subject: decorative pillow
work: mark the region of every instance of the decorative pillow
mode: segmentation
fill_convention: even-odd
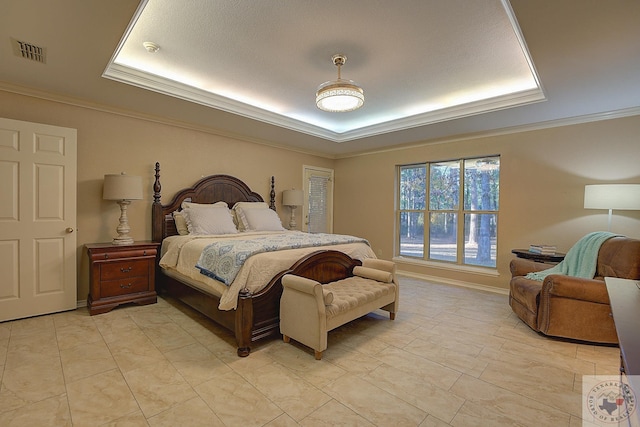
[[[234,217],[234,221],[240,231],[247,231],[249,226],[245,216],[243,215],[244,210],[255,209],[269,209],[267,203],[263,202],[236,202],[231,210],[235,213]]]
[[[332,292],[328,290],[324,289],[322,290],[323,294],[323,297],[325,306],[327,306],[331,305],[334,299],[334,296]]]
[[[373,268],[360,266],[356,266],[353,270],[354,275],[373,280],[381,282],[389,283],[393,281],[393,277],[392,273],[379,270]]]
[[[244,222],[246,220],[245,230],[258,231],[284,231],[281,221],[276,212],[268,208],[264,209],[242,209],[241,217]]]
[[[196,203],[188,201],[183,201],[181,205],[183,210],[189,208],[196,208],[198,209],[203,208],[207,209],[208,208],[227,208],[229,214],[234,221],[234,225],[237,229],[237,224],[235,224],[235,217],[233,212],[228,208],[228,204],[223,201],[219,201],[214,203],[208,204],[204,204]]]
[[[228,208],[219,206],[220,207],[201,208],[187,208],[182,211],[186,221],[189,234],[200,235],[233,234],[238,232],[234,224]]]
[[[174,211],[173,214],[174,221],[179,235],[185,235],[189,234],[189,233],[185,217],[184,216],[181,211]]]

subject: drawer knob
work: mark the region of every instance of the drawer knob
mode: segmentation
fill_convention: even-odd
[[[120,284],[120,287],[123,289],[127,289],[131,288],[132,284],[130,283],[126,284]]]
[[[121,269],[120,267],[120,271],[123,273],[127,273],[131,271],[132,269],[132,267],[125,267],[127,268],[122,267]]]

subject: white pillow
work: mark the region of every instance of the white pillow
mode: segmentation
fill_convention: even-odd
[[[244,230],[259,231],[284,231],[281,221],[276,212],[268,208],[266,209],[252,209],[242,210],[243,220],[244,218],[247,222],[248,227]]]
[[[199,207],[197,208],[187,208],[182,211],[186,221],[189,234],[198,235],[229,234],[234,234],[238,232],[227,207],[217,207],[203,208]]]
[[[185,235],[189,234],[189,233],[185,217],[180,211],[174,211],[173,214],[174,221],[176,226],[176,229],[179,235]]]
[[[183,201],[181,205],[182,210],[183,209],[190,208],[198,208],[202,207],[207,208],[214,207],[224,207],[228,208],[228,207],[227,203],[223,201],[219,201],[211,204],[203,204],[186,201]]]
[[[183,201],[181,205],[182,209],[192,208],[196,208],[198,209],[203,208],[207,209],[214,208],[226,208],[229,214],[234,222],[235,227],[235,219],[234,212],[229,209],[227,203],[223,201],[219,201],[214,203],[208,204],[204,204],[196,203],[188,201]]]
[[[246,231],[249,229],[249,225],[244,215],[244,210],[255,209],[269,209],[269,208],[266,202],[238,202],[234,204],[232,209],[235,214],[235,218],[234,219],[240,231]]]
[[[267,208],[269,207],[267,203],[265,202],[236,202],[233,207],[233,209],[242,208],[246,209],[257,208]]]

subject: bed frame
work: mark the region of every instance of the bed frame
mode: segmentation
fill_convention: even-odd
[[[352,269],[362,263],[341,252],[332,250],[319,250],[302,258],[288,269],[281,272],[272,278],[264,289],[254,294],[245,289],[240,292],[236,309],[227,311],[217,309],[221,298],[202,291],[167,275],[157,265],[156,289],[183,302],[229,330],[235,335],[238,356],[244,357],[249,355],[251,342],[270,337],[280,337],[279,322],[279,308],[282,291],[281,278],[286,274],[293,274],[312,279],[324,284],[354,275]],[[172,214],[175,210],[180,210],[181,203],[186,200],[198,203],[212,203],[224,200],[231,208],[237,201],[264,202],[263,197],[252,191],[243,181],[228,175],[211,175],[200,180],[191,187],[179,190],[168,204],[162,205],[161,200],[160,164],[156,162],[152,216],[152,240],[159,243],[166,237],[178,234]],[[271,185],[269,207],[275,211],[275,180],[271,176]]]

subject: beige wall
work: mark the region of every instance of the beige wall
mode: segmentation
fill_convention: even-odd
[[[419,275],[439,277],[447,281],[507,288],[510,276],[509,263],[513,256],[510,251],[514,248],[527,248],[530,243],[552,243],[565,252],[585,233],[607,229],[607,211],[583,209],[584,184],[615,182],[640,183],[640,116],[624,118],[446,143],[366,155],[340,160],[336,163],[335,233],[347,232],[363,236],[369,240],[379,257],[388,259],[392,258],[394,243],[394,198],[396,165],[497,154],[501,155],[501,178],[498,238],[498,275],[475,273],[465,273],[399,262],[399,269]],[[612,231],[640,239],[640,211],[614,211]]]
[[[150,216],[154,163],[160,161],[164,201],[177,190],[193,183],[204,175],[223,173],[238,176],[264,197],[268,198],[270,176],[275,174],[278,209],[281,217],[287,224],[289,212],[279,206],[283,188],[301,188],[303,164],[335,169],[334,232],[367,237],[380,258],[391,259],[394,245],[394,217],[395,166],[401,164],[497,154],[501,155],[501,179],[497,274],[466,273],[399,262],[400,269],[414,274],[437,277],[446,282],[460,282],[503,288],[508,286],[511,248],[526,247],[532,242],[553,243],[565,251],[580,237],[590,231],[607,229],[606,211],[583,210],[583,185],[610,181],[640,183],[640,116],[424,146],[334,160],[221,136],[183,127],[0,91],[0,117],[74,128],[78,130],[78,300],[85,300],[88,290],[87,264],[81,248],[85,243],[111,241],[118,221],[119,211],[117,204],[101,200],[103,174],[125,172],[143,177],[146,191],[145,200],[133,202],[129,209],[129,218],[134,238],[147,241],[151,236]],[[640,212],[614,211],[613,231],[640,239]],[[302,223],[299,208],[297,223]]]
[[[136,240],[150,240],[154,166],[156,161],[160,162],[163,200],[166,204],[176,191],[192,184],[202,177],[217,173],[234,175],[246,182],[252,189],[269,200],[270,176],[275,175],[277,209],[284,224],[288,224],[290,212],[280,206],[282,189],[302,188],[302,168],[304,164],[330,168],[334,167],[334,160],[220,136],[199,131],[111,113],[0,91],[0,117],[73,128],[77,129],[78,143],[78,169],[77,184],[78,301],[85,300],[88,292],[88,269],[83,247],[84,243],[112,241],[121,211],[115,202],[102,200],[102,184],[104,174],[125,172],[129,174],[142,176],[146,199],[132,202],[128,210],[129,223],[132,229],[131,234]],[[299,208],[297,223],[302,223]]]

